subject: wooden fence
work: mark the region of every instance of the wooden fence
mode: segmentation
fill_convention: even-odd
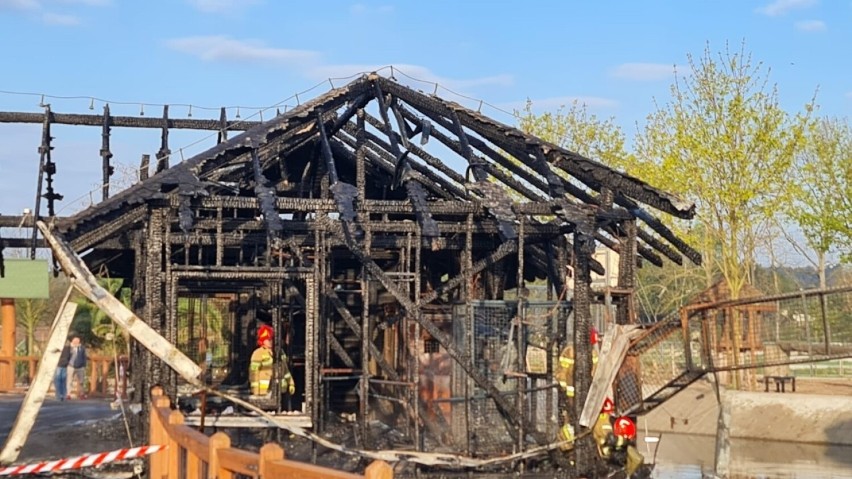
[[[87,357],[87,379],[88,387],[87,394],[92,396],[115,397],[115,376],[114,367],[115,357],[95,355]],[[16,371],[16,383],[23,383],[12,389],[0,388],[0,392],[7,392],[24,391],[28,386],[27,382],[34,378],[41,356],[0,356],[0,363],[11,364]],[[17,375],[17,366],[20,362],[27,364],[24,376]],[[121,381],[123,390],[126,391],[126,375]]]
[[[224,432],[218,432],[209,437],[195,429],[183,424],[184,418],[180,412],[171,409],[169,398],[163,395],[162,389],[153,388],[148,443],[168,445],[167,449],[149,456],[149,478],[154,479],[170,478],[193,479],[231,479],[237,477],[265,478],[346,479],[393,479],[393,468],[384,461],[374,461],[366,469],[363,475],[350,473],[306,463],[285,459],[283,449],[278,444],[268,443],[261,447],[258,453],[251,452],[231,447],[230,438]]]

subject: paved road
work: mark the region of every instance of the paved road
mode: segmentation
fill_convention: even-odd
[[[21,453],[19,461],[71,456],[91,452],[98,452],[126,446],[126,441],[116,441],[116,434],[111,434],[106,425],[115,423],[114,419],[120,417],[121,411],[111,409],[109,401],[104,399],[90,399],[59,402],[52,398],[45,400],[40,411],[35,424]],[[23,400],[22,396],[0,396],[0,443],[4,444],[7,436],[16,418]]]

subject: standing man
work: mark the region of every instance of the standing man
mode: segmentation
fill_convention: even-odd
[[[69,365],[71,353],[70,347],[67,341],[60,354],[59,360],[54,377],[54,386],[56,398],[60,401],[64,401],[68,395],[68,390],[67,386],[68,379],[67,370]]]
[[[70,357],[68,367],[68,395],[65,399],[70,399],[70,391],[73,390],[73,385],[75,378],[77,381],[77,399],[86,399],[85,389],[86,377],[86,369],[87,357],[85,349],[81,343],[81,339],[78,335],[74,335],[71,340],[70,347]]]

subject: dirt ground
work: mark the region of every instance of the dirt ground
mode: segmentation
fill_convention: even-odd
[[[848,396],[852,396],[852,379],[847,379],[841,378],[835,379],[813,378],[800,378],[796,378],[796,392],[803,394],[838,395]]]

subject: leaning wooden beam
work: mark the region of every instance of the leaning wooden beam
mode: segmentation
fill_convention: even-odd
[[[69,287],[61,303],[47,340],[42,357],[38,364],[35,378],[29,387],[0,455],[0,464],[7,465],[13,463],[17,458],[26,441],[50,386],[76,310],[78,304],[67,302],[73,289]]]
[[[418,182],[409,180],[403,172],[401,179],[404,186],[415,211],[418,222],[421,226],[422,236],[431,238],[440,236],[440,231],[429,210],[426,194],[422,187]],[[391,144],[391,152],[395,158],[395,170],[405,169],[405,156],[400,149],[393,132],[387,110],[387,106],[384,100],[384,95],[377,81],[373,81],[373,85],[376,99],[378,103],[380,113],[384,121],[384,125],[383,132],[389,137]],[[395,171],[395,177],[400,176],[399,172]]]
[[[512,254],[517,252],[518,247],[517,243],[509,241],[502,244],[486,257],[476,262],[471,269],[471,274],[477,274]],[[437,299],[440,295],[450,291],[464,284],[466,273],[461,273],[442,284],[437,288],[422,297],[421,304],[427,304]]]
[[[116,116],[111,119],[112,126],[117,127],[161,129],[163,125],[162,118]],[[171,129],[207,130],[216,131],[221,129],[221,123],[217,120],[186,119],[169,118],[167,125]],[[93,126],[102,126],[103,119],[102,115],[70,114],[54,113],[54,123],[64,125]],[[42,123],[43,115],[36,113],[14,112],[0,112],[0,123]],[[248,130],[262,123],[257,121],[238,121],[229,121],[225,123],[227,130],[240,131]]]
[[[595,369],[590,388],[579,419],[579,424],[584,427],[591,428],[600,412],[606,397],[612,395],[612,385],[628,351],[631,341],[643,333],[637,325],[614,325],[606,333],[600,355],[602,359]]]
[[[54,235],[44,222],[40,221],[36,223],[39,230],[50,245],[55,257],[76,288],[142,345],[167,364],[184,379],[191,384],[201,386],[199,379],[201,370],[199,366],[137,316],[100,285],[85,264],[60,236]]]
[[[268,234],[271,240],[279,238],[284,228],[276,206],[276,196],[275,188],[270,186],[268,181],[261,170],[259,158],[257,154],[257,149],[253,149],[251,154],[255,185],[255,193],[258,199],[260,209],[263,216],[263,220],[266,225]]]

